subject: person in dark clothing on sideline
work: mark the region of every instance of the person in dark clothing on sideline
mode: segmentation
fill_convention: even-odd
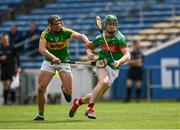
[[[15,46],[22,41],[23,41],[23,36],[22,32],[18,30],[16,25],[14,24],[12,25],[11,25],[10,29],[11,31],[7,34],[9,34],[10,44],[14,46]],[[19,53],[22,53],[24,49],[24,45],[22,45],[16,48]]]
[[[7,104],[8,102],[8,93],[10,92],[11,94],[11,103],[14,104],[15,102],[15,92],[14,90],[10,91],[10,86],[10,85],[12,81],[13,75],[16,75],[16,73],[20,73],[21,72],[20,63],[19,57],[15,49],[12,45],[10,45],[9,35],[6,33],[5,32],[2,36],[2,44],[0,46],[0,57],[1,73],[1,78],[3,85],[3,90],[4,104]]]
[[[10,29],[12,30],[7,34],[9,34],[10,42],[11,44],[15,44],[22,41],[23,39],[23,37],[22,32],[21,32],[18,30],[16,25],[15,24],[11,25]]]
[[[131,53],[131,60],[128,61],[128,63],[130,66],[130,67],[128,71],[127,84],[126,82],[127,86],[127,96],[125,102],[129,102],[131,98],[131,91],[133,83],[135,83],[136,89],[136,101],[138,102],[140,101],[141,91],[142,82],[143,76],[143,55],[141,51],[141,49],[140,40],[139,42],[138,40],[134,42],[134,48],[132,52]]]
[[[28,51],[31,51],[36,49],[37,50],[38,50],[39,40],[39,37],[41,33],[41,31],[40,31],[35,23],[31,22],[29,25],[29,30],[25,33],[24,38],[25,39],[32,39],[30,42],[25,45],[25,49]],[[34,38],[37,36],[38,38]]]

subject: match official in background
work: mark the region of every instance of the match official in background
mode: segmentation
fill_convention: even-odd
[[[53,77],[56,71],[58,71],[59,76],[62,82],[62,87],[59,85],[60,88],[62,88],[62,91],[67,102],[71,102],[71,98],[73,85],[73,79],[72,72],[70,64],[66,63],[61,63],[61,61],[69,61],[70,59],[70,53],[68,47],[70,43],[71,38],[77,39],[81,40],[87,44],[89,44],[89,42],[88,38],[84,35],[77,32],[69,28],[64,27],[64,25],[61,17],[57,15],[50,15],[48,19],[48,28],[43,31],[40,38],[39,45],[39,51],[45,58],[41,66],[40,72],[38,78],[38,104],[39,112],[37,116],[36,116],[34,120],[37,121],[43,121],[44,119],[44,111],[45,99],[44,95],[47,87],[49,83]]]
[[[131,60],[128,61],[129,67],[128,73],[126,86],[127,96],[125,100],[125,102],[129,102],[131,100],[131,96],[132,86],[135,85],[136,89],[136,101],[139,102],[140,100],[141,95],[141,91],[143,76],[143,53],[141,52],[141,48],[140,41],[136,40],[137,41],[134,41],[133,51],[131,53]]]
[[[0,46],[0,57],[1,73],[1,78],[3,85],[3,92],[4,104],[8,104],[8,95],[10,91],[11,97],[11,103],[14,104],[15,102],[15,90],[11,90],[10,87],[10,85],[12,81],[13,76],[17,75],[16,74],[21,72],[19,56],[18,55],[15,48],[11,45],[10,44],[9,35],[5,33],[2,36],[2,42]]]

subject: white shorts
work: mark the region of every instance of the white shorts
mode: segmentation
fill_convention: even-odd
[[[118,77],[119,73],[119,69],[117,70],[115,70],[108,66],[105,67],[108,73],[108,77],[109,81],[108,85],[111,86],[116,78]]]
[[[58,65],[53,64],[55,65],[51,65],[51,62],[44,60],[41,66],[41,69],[40,70],[52,73],[55,73],[55,71],[62,72],[62,71],[70,73],[72,72],[71,67],[71,65],[67,63],[61,63]]]

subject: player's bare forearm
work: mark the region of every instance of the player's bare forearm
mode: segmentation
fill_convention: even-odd
[[[40,40],[39,46],[39,50],[40,54],[51,59],[53,60],[51,61],[57,61],[57,63],[61,63],[60,62],[59,58],[58,58],[49,52],[46,48],[46,41],[42,40]]]
[[[87,46],[90,42],[86,35],[82,34],[81,33],[81,38],[84,42]]]
[[[128,62],[129,58],[130,60],[130,55],[131,54],[127,53],[119,60],[119,65],[123,64],[127,62]]]
[[[50,64],[60,64],[61,63],[60,59],[52,54],[47,50],[43,50],[45,51],[40,51],[40,53],[44,56],[49,58],[52,59],[52,63]]]
[[[82,40],[86,45],[88,45],[90,41],[89,40],[86,35],[78,33],[79,32],[74,33],[72,36],[73,38]]]
[[[42,50],[41,49],[39,50],[40,54],[51,59],[55,58],[56,57],[47,50],[46,49]]]
[[[130,60],[131,57],[130,54],[128,47],[127,49],[121,50],[123,54],[124,54],[122,58],[117,61],[119,61],[119,65],[123,64]]]
[[[124,54],[123,57],[122,56],[119,60],[115,60],[113,64],[111,64],[115,67],[117,67],[125,63],[130,59],[130,55],[129,51],[124,51],[123,54]]]

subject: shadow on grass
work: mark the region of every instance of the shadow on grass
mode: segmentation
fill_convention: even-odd
[[[87,120],[63,120],[57,121],[59,120],[54,121],[50,120],[45,120],[47,121],[31,121],[34,123],[74,123],[83,122],[87,122]]]
[[[56,121],[50,120],[40,121],[26,120],[22,120],[20,121],[16,120],[12,120],[0,121],[0,124],[7,123],[16,123],[14,124],[21,123],[75,123],[82,122],[86,122],[89,120],[72,120],[68,119],[70,120],[54,120]]]

